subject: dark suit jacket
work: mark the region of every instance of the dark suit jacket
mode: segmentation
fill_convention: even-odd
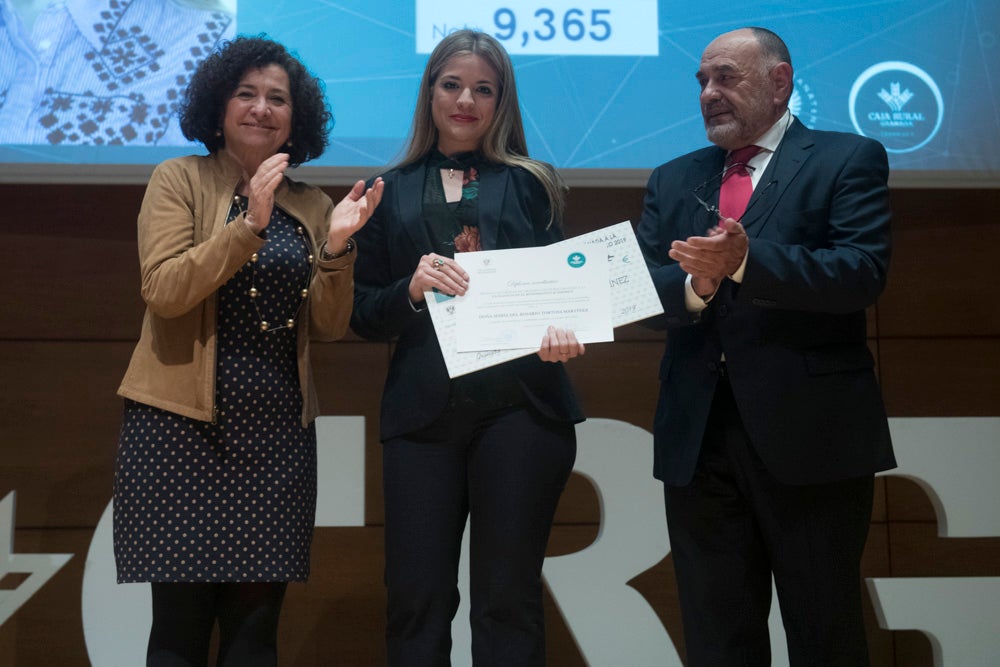
[[[397,340],[385,385],[381,411],[381,440],[412,432],[433,422],[444,410],[449,398],[449,378],[428,311],[415,312],[408,301],[408,285],[421,257],[434,250],[422,214],[425,168],[421,163],[385,173],[385,197],[370,220],[355,238],[359,253],[355,267],[355,299],[351,327],[359,335],[370,340]],[[481,164],[478,208],[480,237],[483,250],[546,245],[562,239],[559,220],[549,225],[549,203],[542,185],[524,169]],[[556,421],[578,422],[584,420],[562,364],[545,363],[532,355],[509,362],[530,402],[545,416]]]
[[[650,176],[638,236],[665,312],[661,319],[668,329],[666,349],[659,372],[661,387],[655,419],[655,476],[671,484],[687,484],[694,473],[719,373],[720,356],[725,353],[726,369],[748,436],[769,472],[782,482],[796,484],[827,482],[866,475],[895,466],[883,404],[866,341],[866,308],[874,303],[884,287],[890,255],[888,173],[886,153],[878,142],[852,134],[811,131],[795,120],[758,182],[743,222],[750,238],[748,261],[741,285],[726,279],[706,310],[699,314],[688,313],[684,304],[685,273],[666,255],[673,240],[702,234],[716,222],[690,193],[722,170],[726,151],[712,145],[659,166]],[[718,194],[715,182],[703,192]]]

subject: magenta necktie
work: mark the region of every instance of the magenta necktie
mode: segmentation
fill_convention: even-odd
[[[721,184],[719,198],[719,209],[723,217],[739,220],[745,211],[753,190],[751,177],[746,165],[762,148],[758,146],[752,145],[735,150],[731,153],[727,161],[726,171]]]

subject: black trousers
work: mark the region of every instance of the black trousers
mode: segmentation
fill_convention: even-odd
[[[795,486],[779,483],[767,472],[748,439],[728,382],[722,379],[717,390],[694,479],[686,487],[665,485],[666,509],[672,556],[678,583],[688,667],[770,666],[768,622],[773,575],[787,638],[790,662],[793,667],[862,666],[870,664],[862,616],[860,562],[871,518],[874,476],[824,484]]]
[[[451,645],[450,625],[459,604],[457,577],[463,531],[469,516],[472,655],[475,667],[545,665],[541,571],[555,508],[575,461],[576,443],[574,425],[548,421],[524,406],[487,413],[457,408],[424,432],[387,440],[383,448],[387,605],[387,654],[389,666],[449,666]]]

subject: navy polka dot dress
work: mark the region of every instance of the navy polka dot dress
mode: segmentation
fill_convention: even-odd
[[[296,360],[296,326],[308,313],[303,292],[310,278],[309,241],[300,224],[275,207],[262,250],[218,291],[216,423],[201,422],[130,400],[126,401],[114,483],[114,548],[119,582],[242,582],[301,581],[307,579],[316,500],[316,441],[314,425],[301,426],[302,401]],[[235,203],[229,220],[239,212]]]

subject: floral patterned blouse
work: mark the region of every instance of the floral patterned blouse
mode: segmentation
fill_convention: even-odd
[[[449,158],[435,150],[427,158],[423,198],[423,216],[436,253],[453,259],[455,252],[470,252],[482,250],[478,225],[478,209],[479,173],[476,165],[483,160],[478,152],[465,153]],[[526,398],[508,362],[453,379],[451,383],[451,410],[503,411],[526,403]],[[462,177],[461,197],[457,201],[447,202],[444,189],[444,179]]]
[[[477,152],[461,154],[449,159],[439,152],[435,151],[428,155],[424,189],[424,219],[437,253],[449,257],[454,257],[455,252],[470,252],[482,250],[478,226],[478,193],[480,181],[476,165],[482,158]],[[450,203],[446,200],[443,178],[462,178],[461,199]],[[442,170],[448,170],[448,176],[442,175]]]

